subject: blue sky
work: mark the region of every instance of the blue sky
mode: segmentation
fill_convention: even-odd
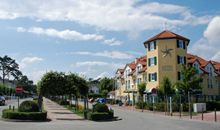
[[[37,82],[46,71],[54,70],[68,72],[74,72],[82,74],[89,78],[96,78],[106,76],[113,76],[117,68],[121,67],[135,58],[146,54],[143,44],[145,40],[159,33],[165,29],[165,25],[168,30],[175,32],[190,39],[189,52],[203,57],[207,59],[220,61],[220,36],[220,0],[204,1],[186,0],[182,1],[176,0],[159,0],[155,1],[151,0],[113,0],[109,1],[97,0],[46,0],[0,0],[0,34],[1,56],[7,55],[14,58],[20,65],[20,69],[31,79]]]

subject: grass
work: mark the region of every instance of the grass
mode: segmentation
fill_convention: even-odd
[[[65,109],[66,108],[75,114],[81,117],[84,117],[84,112],[80,110],[76,111],[76,108],[74,107],[69,107],[68,105],[64,105]]]

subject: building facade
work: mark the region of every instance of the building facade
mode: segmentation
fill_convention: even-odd
[[[195,67],[198,71],[198,75],[203,79],[201,83],[202,90],[202,94],[204,95],[207,100],[214,100],[218,98],[220,94],[220,63],[215,61],[208,61],[198,56],[187,53],[187,49],[190,41],[189,39],[177,34],[166,30],[149,39],[144,42],[144,45],[146,49],[146,55],[136,59],[132,62],[125,65],[125,67],[117,70],[115,78],[116,84],[116,89],[115,93],[116,95],[116,99],[127,101],[131,101],[133,104],[138,99],[137,92],[137,87],[139,83],[144,82],[146,83],[146,89],[149,94],[151,91],[157,89],[161,84],[164,77],[168,77],[173,85],[174,84],[181,80],[181,69],[182,65],[185,65]]]

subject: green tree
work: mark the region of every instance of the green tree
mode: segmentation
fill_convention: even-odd
[[[197,74],[197,70],[193,67],[182,66],[181,72],[182,76],[181,75],[182,79],[182,80],[178,82],[177,82],[176,86],[177,86],[178,91],[182,91],[186,94],[191,90],[197,90],[201,89],[200,83],[202,80]]]
[[[18,71],[19,67],[19,66],[14,59],[11,58],[6,55],[7,56],[1,57],[0,58],[0,69],[2,73],[2,76],[3,84],[5,84],[5,82],[6,77],[7,75],[9,80],[9,75],[10,75],[14,76],[19,70]]]
[[[30,81],[26,75],[22,75],[21,78],[20,76],[17,82],[17,85],[22,86],[24,91],[30,92],[28,93],[31,94],[36,91],[36,87],[31,79]]]
[[[44,74],[42,78],[38,84],[38,93],[42,94],[44,96],[53,96],[62,95],[62,97],[65,92],[65,74],[61,72],[56,72],[50,71],[52,72],[49,72],[45,74]]]
[[[172,95],[175,93],[175,90],[172,86],[171,82],[168,77],[164,77],[162,82],[158,90],[158,92],[162,95],[160,96],[165,96],[167,99],[167,96]]]
[[[65,75],[65,79],[67,80],[66,83],[65,90],[66,92],[69,96],[70,101],[72,101],[72,96],[75,96],[75,100],[76,106],[78,106],[78,99],[79,91],[77,86],[78,84],[78,80],[77,82],[78,75],[71,73],[67,75]],[[75,108],[77,109],[77,107]],[[71,102],[70,103],[71,105]]]
[[[145,92],[146,88],[146,83],[142,82],[143,83],[138,84],[138,94],[140,95],[142,106],[142,113],[143,111],[143,104],[144,106],[143,96]]]
[[[114,90],[114,81],[115,80],[105,77],[101,79],[100,82],[100,88],[101,92],[103,90],[108,90],[109,93],[110,91]]]
[[[88,85],[86,80],[85,79],[85,78],[78,76],[77,79],[77,87],[79,91],[79,93],[84,99],[84,118],[87,119],[87,115],[88,103],[87,99],[88,95]]]

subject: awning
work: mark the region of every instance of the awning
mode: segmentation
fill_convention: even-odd
[[[155,88],[149,88],[151,89],[147,89],[145,92],[145,93],[150,94],[157,94],[157,89]]]

